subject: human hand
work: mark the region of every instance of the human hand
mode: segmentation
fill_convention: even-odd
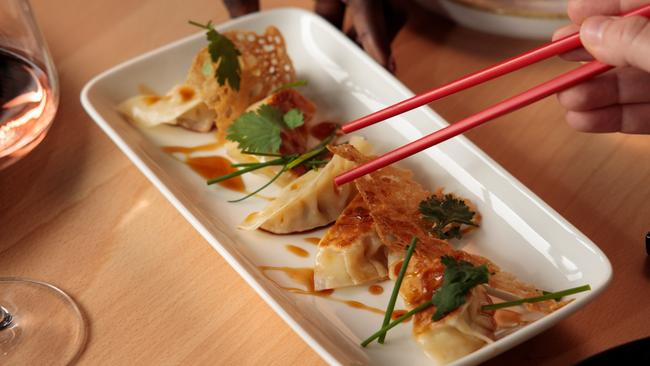
[[[576,61],[586,61],[595,58],[604,63],[619,67],[610,72],[582,83],[558,94],[559,102],[568,109],[566,117],[568,123],[577,130],[591,132],[650,133],[650,20],[643,17],[618,18],[607,15],[620,14],[650,3],[650,0],[569,0],[568,13],[574,24],[555,31],[554,40],[579,30],[585,49],[568,53],[565,58]]]
[[[342,29],[346,11],[350,12],[351,25],[346,34],[369,54],[372,58],[391,72],[395,72],[395,63],[391,51],[391,44],[398,32],[405,23],[406,17],[402,2],[394,0],[315,0],[315,12],[325,18],[337,28]],[[259,0],[223,0],[232,18],[250,13],[259,10]]]

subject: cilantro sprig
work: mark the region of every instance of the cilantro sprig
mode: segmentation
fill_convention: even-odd
[[[445,270],[443,276],[443,283],[430,300],[424,302],[398,318],[394,321],[384,326],[378,331],[360,344],[365,347],[374,340],[384,336],[391,329],[406,319],[415,314],[427,309],[431,306],[436,306],[436,310],[432,317],[434,321],[439,320],[447,314],[453,311],[465,303],[467,295],[471,289],[483,283],[487,283],[489,275],[486,265],[474,266],[470,262],[458,261],[452,257],[444,256],[440,259],[445,266]],[[402,268],[408,263],[405,261]]]
[[[239,199],[228,202],[240,202],[258,193],[272,184],[284,173],[301,165],[308,169],[313,169],[322,166],[326,161],[319,158],[326,150],[326,145],[333,140],[335,133],[333,133],[314,148],[302,154],[288,154],[284,155],[279,153],[282,142],[282,132],[296,129],[304,124],[304,114],[299,110],[294,108],[283,114],[279,108],[263,103],[257,110],[244,113],[236,119],[228,129],[226,139],[238,143],[238,148],[245,154],[277,158],[263,162],[231,164],[232,167],[242,168],[226,175],[208,180],[208,185],[217,183],[243,174],[270,166],[281,166],[280,170],[266,183],[256,190]]]
[[[434,195],[419,203],[419,209],[424,219],[432,223],[430,230],[432,232],[441,239],[461,238],[462,234],[460,229],[462,224],[473,226],[478,226],[473,220],[475,212],[471,211],[464,201],[455,197],[450,194],[446,194],[441,198]]]
[[[292,169],[302,165],[309,169],[320,167],[325,160],[319,159],[321,155],[327,151],[326,147],[333,140],[336,135],[335,131],[313,148],[302,154],[295,154],[283,155],[271,153],[260,153],[252,151],[242,151],[246,154],[265,156],[273,156],[278,158],[264,162],[251,163],[231,164],[234,167],[240,167],[243,168],[226,175],[208,180],[207,185],[213,184],[260,169],[270,166],[281,166],[282,168],[266,183],[254,191],[239,199],[228,201],[233,203],[242,201],[258,193],[269,186],[279,178],[284,173]]]
[[[440,259],[445,266],[442,285],[435,293],[432,299],[432,303],[436,306],[436,310],[432,317],[433,320],[439,320],[465,303],[466,297],[470,290],[477,286],[488,282],[489,273],[486,265],[474,266],[470,262],[462,261],[457,261],[453,258],[448,256],[444,256]]]
[[[283,115],[281,109],[267,104],[263,104],[255,111],[246,112],[239,116],[228,129],[226,138],[231,141],[238,143],[240,150],[252,153],[263,154],[278,154],[282,142],[281,135],[282,130],[291,130],[304,125],[304,115],[300,110],[293,108]]]
[[[381,328],[360,344],[364,348],[377,339],[383,339],[388,331],[412,316],[433,306],[437,308],[432,317],[433,321],[438,321],[451,312],[463,305],[470,290],[479,285],[487,283],[489,278],[489,273],[486,265],[475,266],[465,261],[458,261],[452,257],[444,256],[440,258],[445,267],[442,285],[434,294],[430,300],[426,301],[389,323],[384,322]],[[559,300],[563,297],[582,292],[592,290],[589,285],[577,287],[533,297],[482,306],[480,310],[489,311],[520,305],[526,303],[532,303],[551,300]],[[397,293],[401,284],[402,270],[407,266],[411,256],[407,254],[394,289],[392,293]],[[392,314],[390,303],[386,314]],[[415,237],[409,249],[410,252],[415,244]]]
[[[241,78],[241,70],[238,58],[241,54],[232,41],[217,31],[210,20],[207,24],[203,24],[193,21],[189,21],[190,24],[207,30],[206,37],[209,43],[208,47],[208,51],[211,57],[212,62],[218,65],[215,72],[215,76],[220,86],[224,86],[227,82],[230,87],[235,91],[239,91]],[[205,64],[204,69],[205,72]]]

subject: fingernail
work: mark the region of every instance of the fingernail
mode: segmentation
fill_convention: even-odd
[[[593,17],[586,19],[582,25],[580,30],[581,34],[582,42],[590,44],[597,44],[602,42],[603,38],[604,32],[606,28],[612,20],[611,18],[599,16],[600,17]]]

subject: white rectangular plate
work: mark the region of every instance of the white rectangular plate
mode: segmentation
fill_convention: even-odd
[[[267,202],[257,197],[234,205],[225,201],[241,195],[217,186],[206,186],[204,180],[176,158],[161,151],[160,145],[198,145],[214,140],[214,134],[197,134],[167,125],[142,132],[125,121],[116,111],[116,104],[138,93],[138,86],[143,84],[161,93],[183,81],[195,53],[207,44],[202,33],[170,44],[115,67],[96,77],[85,86],[81,96],[83,106],[93,119],[147,177],[203,236],[289,325],[330,364],[417,365],[432,364],[411,338],[411,323],[399,326],[390,333],[386,345],[361,348],[358,343],[379,328],[382,318],[377,314],[352,308],[326,298],[292,294],[282,289],[264,276],[257,266],[312,267],[316,248],[302,239],[306,236],[322,236],[322,231],[301,235],[276,236],[261,232],[245,232],[235,228],[249,213],[260,210]],[[465,249],[482,254],[522,279],[547,290],[557,290],[589,283],[594,290],[578,296],[576,301],[554,313],[460,360],[456,364],[470,365],[482,362],[540,333],[594,299],[606,286],[611,276],[611,266],[604,254],[586,237],[464,137],[458,137],[404,161],[400,165],[415,171],[417,180],[432,190],[441,187],[469,198],[476,203],[483,218],[482,227],[466,240]],[[411,92],[326,21],[307,11],[285,8],[250,15],[222,24],[218,30],[243,29],[261,32],[269,25],[275,25],[282,31],[299,77],[310,81],[304,92],[316,101],[323,119],[346,121],[412,96]],[[420,108],[362,132],[374,145],[377,153],[383,153],[447,125],[443,119],[428,108]],[[355,300],[384,309],[393,283],[388,282],[382,285],[386,290],[382,296],[371,295],[366,286],[335,291],[336,298]],[[311,255],[307,258],[300,258],[284,249],[290,243],[305,248]],[[290,285],[292,280],[273,274],[275,281]],[[246,177],[249,188],[262,181]]]

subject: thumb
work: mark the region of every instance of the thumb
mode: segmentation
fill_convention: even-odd
[[[604,63],[615,66],[632,66],[650,72],[650,22],[647,18],[638,16],[632,17],[618,18],[599,16],[595,16],[586,19],[582,24],[580,32],[583,45],[595,58]]]

